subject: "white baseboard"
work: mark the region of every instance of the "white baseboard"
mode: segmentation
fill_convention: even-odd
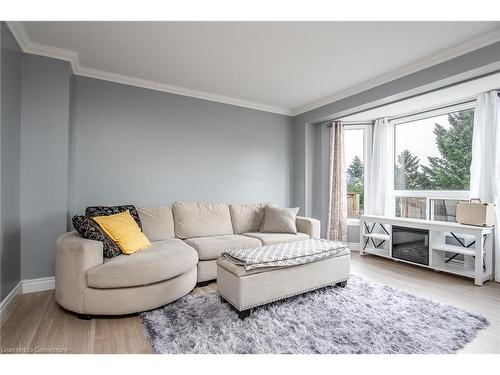
[[[22,281],[20,281],[0,303],[0,320],[2,320],[3,316],[7,313],[9,306],[15,299],[18,295],[22,293]]]
[[[360,243],[354,243],[350,242],[349,241],[348,246],[351,251],[359,251],[361,246]]]
[[[8,311],[9,305],[16,299],[14,298],[20,294],[23,294],[35,292],[55,289],[55,278],[54,276],[48,277],[32,279],[27,279],[19,281],[18,283],[4,299],[0,303],[0,321],[4,315]]]
[[[32,279],[28,279],[22,280],[22,292],[23,294],[35,292],[55,289],[55,278],[54,276],[48,277]]]

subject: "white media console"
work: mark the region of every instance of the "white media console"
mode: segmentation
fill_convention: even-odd
[[[360,255],[367,253],[417,265],[440,271],[456,274],[474,279],[475,285],[481,285],[486,281],[492,279],[494,227],[484,227],[465,225],[449,222],[366,215],[361,215],[360,220]]]

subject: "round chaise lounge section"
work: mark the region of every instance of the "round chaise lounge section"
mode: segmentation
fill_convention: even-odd
[[[84,239],[75,231],[62,235],[57,242],[56,265],[56,301],[64,308],[82,315],[123,315],[153,309],[174,301],[189,293],[196,286],[198,257],[196,251],[180,240],[155,241],[150,248],[133,256],[123,255],[108,259],[103,257],[102,242]]]
[[[102,242],[82,238],[76,231],[64,234],[57,239],[56,262],[56,301],[64,308],[82,315],[123,315],[153,309],[175,301],[192,291],[197,283],[215,280],[217,276],[217,260],[226,249],[249,248],[276,243],[295,241],[310,238],[320,238],[320,221],[311,218],[297,217],[297,233],[263,233],[259,231],[263,221],[265,204],[242,204],[232,205],[221,203],[176,202],[170,207],[137,208],[144,232],[152,244],[151,248],[129,255],[120,255],[113,258],[104,258]]]

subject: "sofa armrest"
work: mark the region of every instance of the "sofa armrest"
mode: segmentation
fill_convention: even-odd
[[[87,271],[99,265],[103,264],[104,260],[103,255],[103,245],[101,242],[82,238],[76,231],[61,235],[57,240],[55,262],[55,280],[56,287],[55,294],[57,302],[63,307],[76,312],[83,312],[83,297],[87,284],[86,275]]]
[[[310,238],[314,238],[315,239],[320,238],[321,230],[320,221],[316,219],[312,218],[297,216],[296,218],[297,232],[308,234]]]

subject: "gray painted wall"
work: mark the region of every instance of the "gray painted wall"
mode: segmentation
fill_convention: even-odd
[[[318,218],[321,222],[321,232],[323,236],[326,236],[329,196],[329,129],[326,125],[318,126],[311,126],[312,136],[312,150],[314,150],[311,156],[312,163],[311,176],[314,176],[311,182],[311,187],[312,191],[310,195],[311,197],[311,209],[310,215]]]
[[[140,205],[158,205],[180,200],[238,201],[274,201],[283,206],[295,204],[301,207],[301,213],[318,217],[326,224],[323,211],[327,201],[324,192],[325,148],[327,144],[314,123],[345,114],[350,111],[365,109],[437,87],[457,79],[475,75],[498,64],[500,57],[500,42],[457,58],[295,117],[293,121],[289,117],[81,77],[72,77],[68,63],[38,56],[23,55],[21,79],[20,161],[20,215],[21,279],[53,276],[55,239],[69,228],[68,217],[91,204],[111,204],[128,202]],[[4,130],[5,88],[13,83],[4,83],[4,59],[2,54],[2,82],[1,183],[2,208],[0,212],[0,228],[4,229],[4,206],[4,200],[15,178],[4,184],[3,175],[15,172],[6,161],[8,148],[6,132],[16,129]],[[19,270],[15,258],[6,262],[2,245],[2,285],[6,269]],[[2,50],[6,44],[2,26]],[[15,104],[11,113],[15,119]]]
[[[0,81],[1,85],[0,102],[1,117],[0,124],[0,161],[1,181],[0,194],[1,198],[0,203],[0,241],[1,245],[0,252],[0,286],[0,300],[4,298],[16,285],[20,280],[20,151],[20,96],[22,55],[16,42],[5,23],[1,22],[0,28],[1,38],[1,68]]]
[[[131,203],[138,205],[163,205],[179,200],[219,201],[226,202],[249,202],[272,201],[286,207],[291,203],[293,134],[290,117],[171,94],[82,77],[74,77],[72,94],[71,162],[70,213],[81,213],[87,205]]]
[[[425,69],[376,87],[326,105],[294,117],[294,190],[294,205],[301,208],[301,213],[321,219],[325,214],[327,207],[318,211],[318,206],[322,205],[323,196],[318,194],[316,183],[322,178],[316,172],[320,169],[311,166],[321,158],[322,149],[316,145],[314,139],[317,132],[316,127],[322,122],[403,99],[486,73],[500,69],[500,42],[499,42]],[[357,237],[354,230],[350,236],[353,239]]]
[[[68,218],[92,204],[117,204],[129,202],[139,205],[162,205],[178,200],[241,201],[273,201],[286,207],[291,203],[293,134],[291,121],[288,117],[113,83],[80,77],[73,77],[66,62],[33,55],[24,55],[22,69],[20,138],[21,142],[20,174],[21,268],[21,279],[53,276],[55,241],[58,236],[71,228]]]
[[[70,86],[71,73],[68,62],[27,54],[23,58],[21,102],[22,109],[21,122],[21,251],[21,279],[45,277],[54,275],[54,255],[56,237],[67,231],[69,114]]]

